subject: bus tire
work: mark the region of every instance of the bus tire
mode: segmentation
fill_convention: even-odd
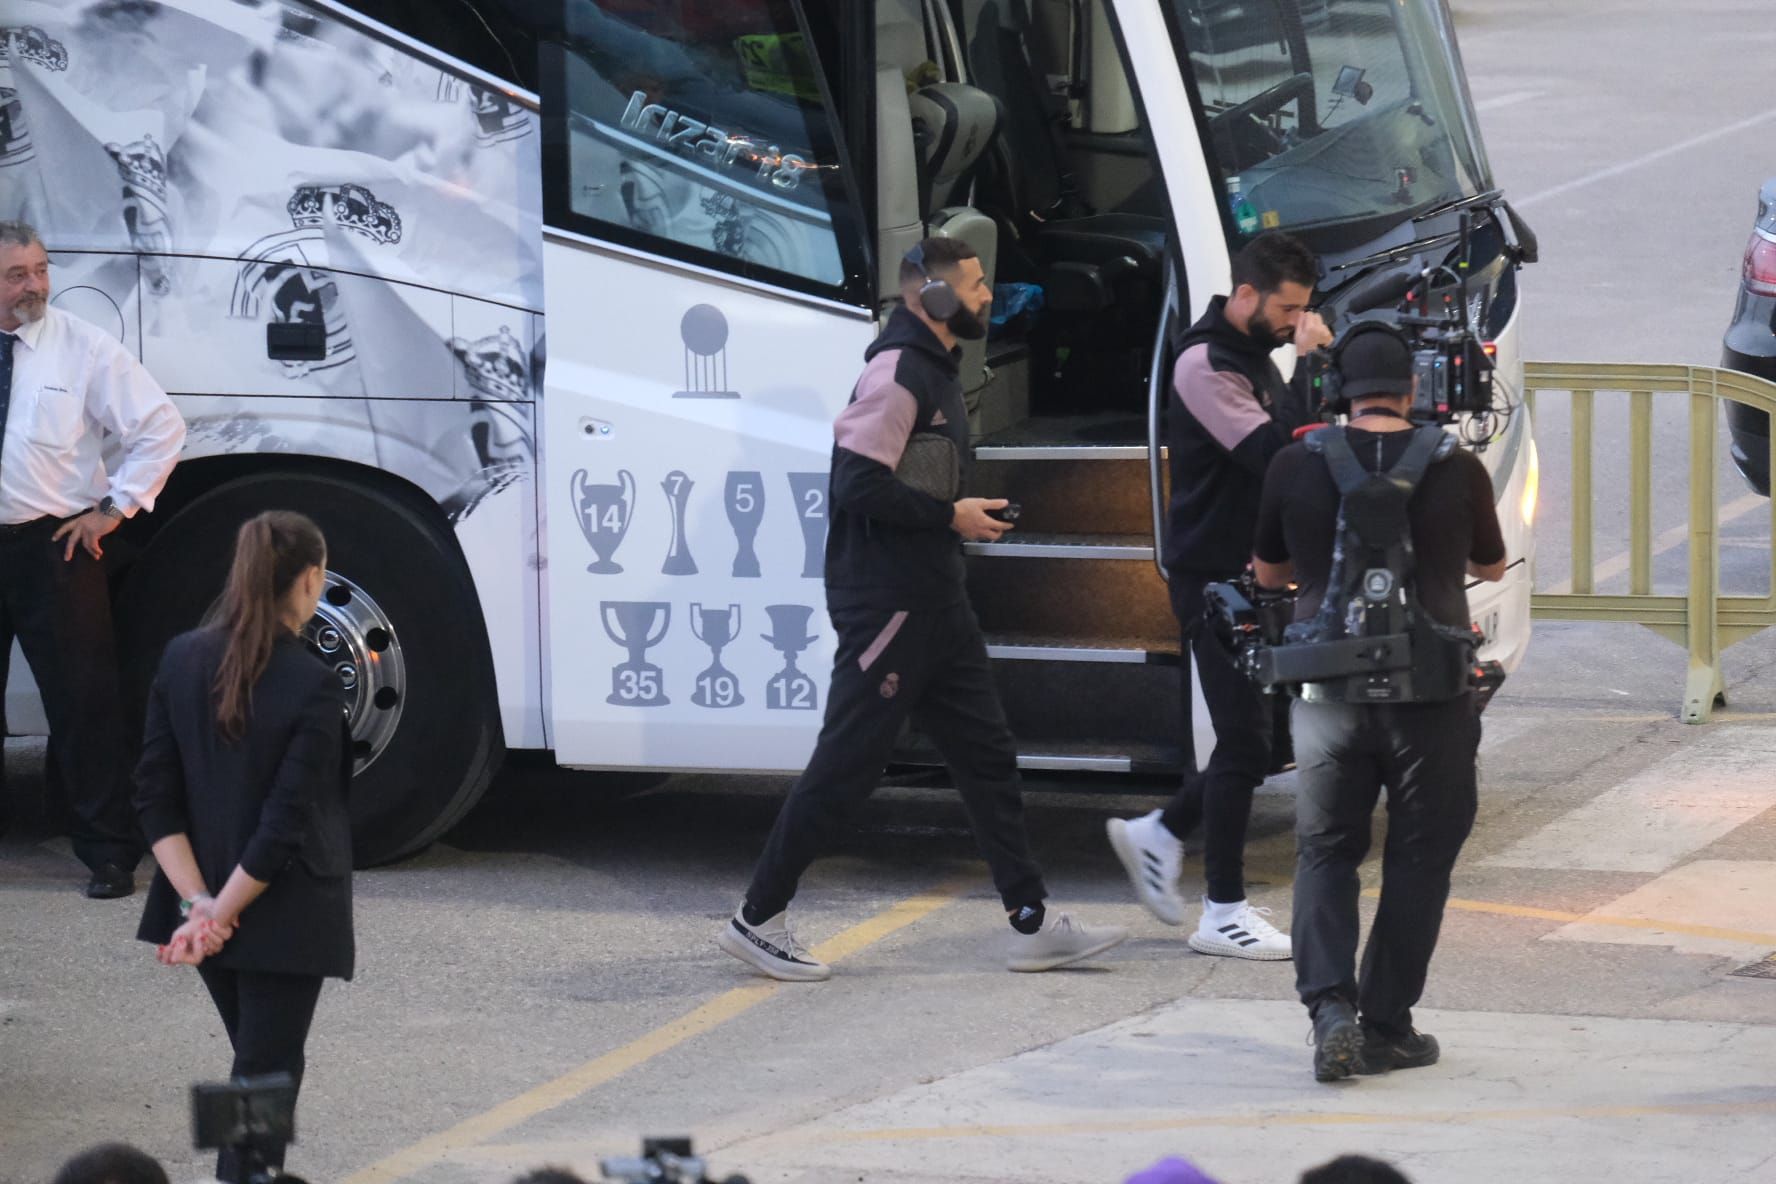
[[[366,593],[397,643],[404,676],[394,700],[401,709],[391,731],[382,734],[375,757],[354,779],[350,794],[355,866],[368,868],[417,853],[459,821],[482,795],[505,755],[491,662],[478,603],[466,567],[444,529],[401,500],[331,474],[285,473],[256,475],[228,482],[195,499],[161,528],[125,579],[116,607],[126,701],[142,705],[162,650],[172,637],[199,624],[208,606],[223,588],[238,526],[267,508],[297,510],[315,520],[327,539],[329,572]],[[359,751],[369,751],[362,724],[353,728]],[[350,589],[329,589],[350,604]]]

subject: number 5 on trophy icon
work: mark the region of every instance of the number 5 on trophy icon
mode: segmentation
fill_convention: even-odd
[[[627,469],[618,472],[619,484],[588,484],[588,472],[581,468],[571,478],[575,512],[580,528],[596,558],[586,571],[596,574],[615,574],[624,569],[612,559],[632,520],[635,506],[635,482]]]

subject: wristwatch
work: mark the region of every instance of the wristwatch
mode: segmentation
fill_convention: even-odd
[[[101,500],[98,507],[100,513],[115,520],[122,521],[126,516],[122,508],[118,506],[114,498],[107,494]]]
[[[194,908],[199,902],[213,900],[210,894],[204,893],[197,896],[179,901],[179,911],[181,918],[189,918]]]

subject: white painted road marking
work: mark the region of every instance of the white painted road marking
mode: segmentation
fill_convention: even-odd
[[[1683,151],[1757,127],[1776,118],[1776,108],[1710,131],[1614,165],[1603,168],[1512,202],[1513,207],[1520,210],[1565,194],[1573,190],[1626,173]]]
[[[1752,728],[1716,729],[1482,862],[1482,866],[1662,873],[1776,804],[1776,729]]]

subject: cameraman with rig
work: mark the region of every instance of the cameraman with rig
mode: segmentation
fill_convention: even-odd
[[[1167,925],[1183,925],[1185,906],[1178,888],[1184,840],[1199,824],[1203,827],[1205,887],[1202,918],[1187,942],[1197,953],[1261,960],[1288,960],[1291,940],[1246,901],[1243,854],[1254,792],[1272,768],[1273,701],[1254,687],[1204,627],[1204,588],[1242,573],[1251,556],[1256,508],[1266,467],[1307,419],[1307,364],[1297,364],[1294,380],[1285,383],[1271,355],[1290,343],[1304,356],[1333,340],[1323,320],[1308,307],[1319,272],[1318,259],[1304,243],[1277,231],[1250,241],[1232,260],[1232,295],[1215,297],[1202,317],[1183,334],[1172,380],[1177,399],[1169,407],[1170,496],[1165,554],[1169,591],[1186,661],[1192,657],[1215,732],[1215,746],[1204,770],[1190,773],[1168,806],[1136,819],[1109,819],[1108,837],[1144,906]]]
[[[1477,636],[1468,617],[1465,580],[1500,581],[1507,564],[1489,476],[1482,462],[1437,425],[1417,426],[1410,419],[1417,385],[1413,344],[1395,327],[1363,320],[1347,331],[1333,351],[1331,367],[1349,411],[1349,426],[1326,428],[1279,452],[1267,470],[1259,512],[1254,564],[1260,590],[1299,585],[1287,643],[1275,649],[1274,683],[1294,682],[1292,726],[1297,767],[1297,856],[1292,926],[1299,995],[1312,1016],[1317,1081],[1434,1064],[1440,1052],[1434,1037],[1414,1031],[1410,1009],[1421,997],[1457,857],[1476,815],[1479,721],[1475,690]],[[1358,868],[1370,847],[1372,811],[1385,786],[1389,824],[1380,901],[1358,975]],[[1315,653],[1357,655],[1364,672],[1299,683],[1281,676],[1282,660],[1293,659],[1297,679]]]

